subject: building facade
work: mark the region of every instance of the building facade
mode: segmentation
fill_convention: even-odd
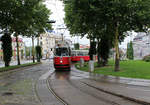
[[[43,56],[42,57],[47,59],[48,58],[52,55],[54,50],[55,44],[55,36],[53,34],[49,33],[43,33],[45,34],[41,34],[39,39],[40,45],[42,48],[42,54]]]
[[[23,59],[24,57],[24,53],[25,45],[22,38],[18,38],[19,46],[19,50],[20,58]],[[16,42],[16,38],[14,37],[12,37],[12,45],[13,55],[12,53],[13,57],[12,55],[12,60],[16,60],[17,58],[17,51]],[[2,47],[2,43],[0,40],[0,60],[3,60],[3,52]]]
[[[86,44],[87,45],[80,44],[80,49],[89,49],[90,47],[90,45]]]
[[[134,55],[134,59],[143,59],[143,57],[150,54],[150,33],[139,32],[137,35],[138,36],[135,36],[134,40],[133,38],[133,43]]]
[[[61,35],[53,33],[48,33],[50,32],[42,34],[41,33],[39,40],[40,45],[42,48],[42,58],[47,59],[54,55],[54,50],[56,45],[60,43],[58,42],[65,41],[67,43],[69,44],[67,45],[71,45],[72,41],[68,39],[64,39],[66,38]]]
[[[20,59],[24,59],[25,58],[24,54],[25,50],[25,45],[22,38],[18,38],[19,50]],[[13,56],[13,60],[16,60],[17,58],[17,49],[16,38],[14,37],[12,37],[12,42]]]

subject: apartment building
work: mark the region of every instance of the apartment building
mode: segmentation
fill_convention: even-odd
[[[24,53],[25,45],[22,38],[18,38],[19,46],[19,50],[20,58],[23,59],[24,57]],[[13,53],[12,60],[16,60],[17,58],[17,52],[16,39],[15,37],[12,37],[12,47]],[[3,52],[2,47],[2,43],[0,40],[0,60],[4,59],[3,58]]]
[[[139,32],[137,35],[137,37],[136,35],[134,39],[133,40],[133,44],[134,54],[134,58],[137,59],[141,59],[145,56],[150,54],[150,33]]]
[[[40,45],[42,48],[42,52],[43,58],[49,58],[53,53],[55,45],[55,38],[54,34],[48,33],[43,33],[45,34],[41,34],[39,39]]]

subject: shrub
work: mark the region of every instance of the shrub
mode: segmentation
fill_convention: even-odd
[[[80,47],[79,43],[78,43],[74,44],[74,46],[75,50],[79,50],[80,48]]]
[[[127,44],[127,58],[131,60],[135,59],[134,58],[134,54],[132,40],[131,42]]]
[[[146,55],[148,56],[144,56],[143,60],[147,62],[150,62],[150,55]]]
[[[37,60],[39,63],[41,58],[42,56],[41,52],[42,54],[41,46],[36,46],[36,52]]]
[[[3,59],[5,63],[5,67],[8,67],[10,63],[12,55],[12,41],[11,36],[7,33],[5,33],[1,38],[2,43],[3,55]]]

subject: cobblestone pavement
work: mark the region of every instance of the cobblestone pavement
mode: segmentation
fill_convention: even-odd
[[[49,62],[43,62],[43,64],[41,64],[31,67],[17,69],[14,71],[12,71],[0,73],[0,105],[40,105],[39,102],[36,97],[35,92],[34,86],[36,82],[41,75],[45,73],[49,70]]]

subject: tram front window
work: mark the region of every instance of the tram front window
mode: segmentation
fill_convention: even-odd
[[[57,48],[56,51],[56,56],[68,56],[69,54],[68,49],[66,48]]]

